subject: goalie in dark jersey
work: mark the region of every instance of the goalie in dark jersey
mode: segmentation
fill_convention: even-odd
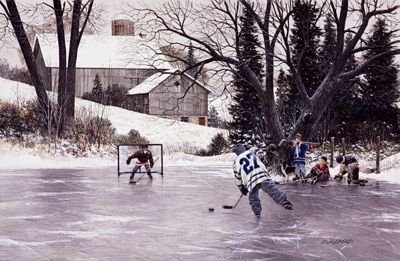
[[[144,145],[140,146],[140,150],[137,151],[133,154],[129,156],[126,162],[127,166],[131,163],[132,159],[136,159],[135,165],[133,168],[132,173],[130,177],[130,182],[134,183],[134,176],[137,171],[143,166],[145,167],[148,177],[152,180],[151,168],[153,168],[154,164],[154,162],[152,154],[147,145]]]

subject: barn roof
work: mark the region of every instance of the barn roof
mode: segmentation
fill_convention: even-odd
[[[155,43],[137,36],[121,36],[99,35],[83,35],[80,44],[78,51],[77,68],[111,68],[134,69],[146,69],[150,68],[165,69],[170,69],[169,63],[159,55],[155,56],[155,53],[161,53],[159,46]],[[58,67],[58,43],[56,34],[36,34],[35,45],[38,40],[45,63],[46,67]],[[66,44],[67,52],[69,49],[69,35],[66,35]]]
[[[135,87],[131,89],[128,93],[128,95],[131,95],[146,94],[150,92],[163,82],[169,78],[180,73],[180,69],[170,69],[169,71],[156,73],[152,75],[141,83]],[[193,81],[200,86],[210,93],[211,91],[203,84],[189,75],[185,73],[183,75]]]

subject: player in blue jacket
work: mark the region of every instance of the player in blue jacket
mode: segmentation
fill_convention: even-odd
[[[260,189],[267,193],[275,202],[281,205],[286,209],[292,210],[292,204],[288,201],[284,192],[282,192],[270,178],[265,166],[252,150],[247,150],[243,144],[238,144],[233,147],[233,152],[238,156],[234,163],[234,175],[236,179],[238,187],[242,194],[245,195],[249,193],[250,204],[255,215],[259,217],[262,210],[258,194]]]
[[[309,148],[307,144],[302,143],[302,135],[299,133],[297,133],[293,142],[292,140],[292,146],[291,150],[293,151],[294,155],[294,160],[295,172],[296,176],[292,179],[295,181],[296,180],[304,180],[306,173],[305,166],[306,162],[305,160],[306,154]]]

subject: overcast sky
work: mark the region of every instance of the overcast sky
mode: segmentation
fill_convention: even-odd
[[[102,16],[104,20],[104,27],[101,31],[102,34],[111,34],[111,20],[119,16],[124,9],[128,8],[129,5],[135,4],[135,5],[139,4],[154,5],[156,6],[165,0],[144,0],[140,1],[130,0],[95,0],[95,4],[100,4],[104,7],[104,12]],[[5,45],[0,42],[0,58],[6,58],[13,65],[18,65],[20,62],[15,49],[17,45],[16,42],[11,44]],[[43,0],[36,1],[28,0],[17,0],[17,3],[22,5],[38,3],[42,3]],[[203,2],[204,3],[209,2],[209,0],[197,0],[193,2],[199,3]],[[43,1],[52,4],[52,0],[45,0]],[[400,21],[400,12],[398,12],[397,15]],[[388,0],[389,2],[394,0]],[[399,2],[400,0],[395,0]],[[400,62],[400,56],[399,59]]]

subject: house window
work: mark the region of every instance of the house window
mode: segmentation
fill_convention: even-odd
[[[189,122],[189,117],[181,117],[181,122]]]

